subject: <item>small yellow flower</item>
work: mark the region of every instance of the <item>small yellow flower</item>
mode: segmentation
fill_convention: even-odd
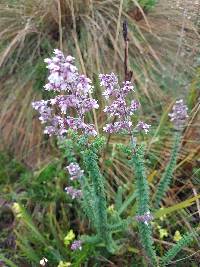
[[[71,263],[70,262],[66,262],[60,261],[58,266],[56,267],[67,267],[71,266]]]
[[[161,229],[161,226],[158,224],[156,225],[157,229]]]
[[[114,213],[114,205],[113,204],[108,207],[108,212],[110,213]]]
[[[164,237],[168,237],[168,233],[166,229],[159,228],[159,230],[160,238],[163,239]]]
[[[166,217],[166,215],[164,215],[159,218],[161,221],[164,221]],[[163,210],[164,208],[162,206],[160,210]]]
[[[12,207],[14,212],[15,213],[17,218],[21,218],[22,216],[22,210],[19,204],[15,202]]]
[[[177,242],[182,238],[182,237],[179,231],[177,230],[174,235],[173,240]]]
[[[75,235],[73,231],[74,230],[70,230],[67,234],[64,239],[64,243],[67,247],[75,237]]]

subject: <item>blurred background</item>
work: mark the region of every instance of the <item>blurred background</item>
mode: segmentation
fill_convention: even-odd
[[[189,121],[184,133],[179,157],[176,168],[173,184],[164,203],[164,207],[174,205],[176,211],[168,216],[168,221],[161,218],[154,231],[158,251],[162,254],[163,248],[168,247],[179,238],[184,231],[189,231],[200,223],[200,204],[198,200],[190,201],[177,208],[176,203],[182,203],[200,194],[200,116],[199,110],[200,86],[200,1],[194,0],[53,0],[0,0],[0,206],[0,266],[36,266],[45,253],[51,261],[53,266],[57,266],[61,260],[71,259],[63,243],[66,233],[72,228],[84,234],[88,229],[77,204],[74,209],[63,191],[67,176],[63,170],[66,156],[60,154],[56,140],[45,136],[37,115],[30,104],[34,101],[49,97],[43,88],[47,77],[47,70],[43,59],[51,56],[54,48],[60,49],[66,54],[74,55],[78,69],[92,79],[95,86],[94,93],[100,104],[100,108],[95,114],[101,131],[106,119],[102,109],[104,105],[98,80],[98,74],[115,72],[122,82],[124,78],[124,45],[122,31],[122,24],[125,19],[128,23],[129,49],[129,67],[133,72],[136,95],[142,105],[140,116],[152,125],[152,131],[145,139],[147,150],[148,179],[153,190],[170,156],[173,135],[168,118],[168,114],[175,100],[183,98],[189,107],[190,115]],[[134,189],[131,183],[131,169],[118,154],[115,147],[119,140],[125,142],[127,138],[112,136],[103,163],[108,191],[108,199],[112,205],[117,186],[123,186],[125,194],[130,194]],[[122,250],[120,257],[110,257],[110,263],[100,255],[91,260],[90,250],[84,251],[81,259],[74,266],[146,266],[139,262],[135,265],[130,265],[137,260],[138,250],[127,238],[127,247]],[[199,241],[190,248],[183,249],[182,258],[199,250]],[[200,253],[196,253],[189,266],[197,267],[200,262]],[[126,211],[130,215],[133,211],[131,205]],[[183,262],[173,266],[185,266]],[[90,265],[81,265],[86,261]]]

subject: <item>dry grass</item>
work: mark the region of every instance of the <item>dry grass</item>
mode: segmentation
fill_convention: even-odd
[[[187,76],[192,75],[193,68],[191,63],[194,56],[191,51],[196,52],[198,40],[198,36],[192,23],[186,18],[187,32],[181,44],[181,53],[184,45],[184,51],[191,50],[184,63],[181,57],[177,56],[177,62],[173,62],[180,48],[180,34],[182,27],[183,13],[176,10],[171,11],[169,1],[164,1],[147,15],[143,13],[144,18],[139,22],[132,19],[134,10],[123,11],[122,1],[113,0],[97,1],[81,0],[82,1],[62,0],[28,0],[10,1],[2,0],[0,4],[0,54],[1,78],[0,93],[2,110],[0,116],[2,146],[10,149],[20,158],[32,165],[44,158],[42,146],[46,148],[46,143],[36,117],[34,120],[31,106],[31,102],[42,97],[42,83],[46,77],[42,60],[51,53],[53,48],[57,47],[76,57],[80,70],[94,79],[98,73],[114,71],[123,79],[123,55],[124,51],[121,30],[122,19],[126,18],[129,23],[129,40],[130,66],[133,70],[135,80],[138,87],[137,94],[139,98],[146,99],[145,103],[151,104],[151,110],[155,114],[160,102],[167,99],[162,87],[168,92],[181,87],[183,83],[187,82]],[[103,123],[105,119],[100,112],[97,117]],[[180,92],[185,91],[181,88]]]

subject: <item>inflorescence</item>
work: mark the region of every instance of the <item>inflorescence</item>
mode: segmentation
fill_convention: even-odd
[[[70,165],[65,168],[68,170],[68,171],[70,175],[70,180],[75,180],[81,178],[82,174],[83,176],[84,171],[82,170],[81,170],[80,166],[76,163],[70,163]]]
[[[149,222],[153,220],[153,218],[152,214],[148,211],[149,212],[144,213],[146,214],[140,215],[135,216],[136,221],[140,222],[144,222],[147,226],[149,223]]]
[[[110,117],[114,117],[118,119],[118,120],[112,123],[107,124],[103,129],[105,132],[112,133],[116,133],[126,131],[130,134],[132,134],[132,125],[131,116],[139,109],[140,105],[137,100],[132,100],[129,106],[127,104],[126,97],[131,91],[134,92],[134,87],[130,81],[125,81],[121,87],[119,85],[117,76],[113,73],[109,74],[99,74],[100,81],[100,85],[104,87],[105,91],[103,92],[103,96],[108,100],[110,99],[112,103],[108,106],[105,107],[104,112],[110,115]],[[146,124],[143,122],[139,122],[136,127],[136,130],[141,131],[143,130],[146,134],[149,130],[150,125]]]
[[[76,240],[72,243],[71,248],[71,250],[82,250],[82,241],[80,240]]]
[[[80,179],[83,175],[84,172],[81,169],[78,163],[70,163],[70,165],[65,168],[68,170],[68,171],[70,175],[70,180],[74,181],[75,180]],[[82,191],[80,190],[75,189],[73,186],[69,186],[65,188],[65,192],[69,195],[70,195],[72,199],[79,198],[83,197],[82,196]]]
[[[40,113],[39,119],[45,126],[44,134],[62,136],[66,134],[69,128],[87,135],[96,136],[97,134],[94,124],[85,123],[85,113],[90,111],[99,107],[97,100],[91,97],[93,87],[89,78],[84,75],[79,74],[74,62],[74,58],[70,56],[65,57],[63,53],[59,50],[55,48],[53,57],[45,59],[45,62],[49,71],[48,81],[44,88],[48,91],[52,91],[57,94],[53,99],[37,101],[32,103],[33,107]],[[113,73],[109,74],[99,74],[100,85],[106,87],[103,96],[107,99],[112,98],[112,103],[108,106],[105,107],[104,111],[111,117],[118,117],[117,121],[108,124],[104,127],[104,131],[110,133],[115,133],[125,131],[131,134],[132,132],[132,125],[131,116],[139,109],[140,105],[137,100],[132,100],[129,106],[127,104],[126,97],[134,88],[130,81],[125,81],[120,88],[117,76]],[[140,121],[135,128],[138,131],[148,132],[150,125]],[[68,114],[76,114],[75,116],[71,116]]]
[[[188,110],[187,106],[184,103],[182,99],[179,100],[178,99],[172,109],[172,113],[169,114],[170,119],[173,123],[176,130],[181,130],[183,127],[188,116],[187,112]]]
[[[65,190],[68,195],[70,195],[72,199],[79,198],[82,196],[82,191],[80,190],[78,190],[71,186],[67,187],[66,186]]]
[[[68,128],[70,128],[76,131],[81,131],[85,134],[95,136],[97,133],[93,124],[87,124],[85,121],[85,113],[93,109],[97,109],[99,106],[96,100],[90,97],[93,88],[91,84],[91,80],[84,75],[80,75],[77,69],[74,65],[74,58],[70,56],[65,57],[62,52],[55,48],[54,52],[54,56],[50,59],[45,59],[48,68],[50,73],[48,77],[48,83],[44,87],[47,91],[52,91],[59,94],[54,98],[48,100],[44,100],[38,101],[32,103],[33,106],[40,114],[39,120],[46,125],[44,132],[49,135],[56,135],[61,136],[66,133]],[[77,115],[76,117],[68,116],[70,115],[65,116],[68,111],[68,115],[71,110],[75,111]]]

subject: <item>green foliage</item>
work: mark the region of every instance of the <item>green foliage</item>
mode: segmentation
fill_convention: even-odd
[[[43,92],[43,90],[42,89],[45,84],[46,79],[48,71],[44,62],[44,58],[43,58],[39,60],[38,59],[37,65],[35,67],[34,72],[34,76],[33,78],[34,82],[33,86],[33,90],[41,92]],[[44,95],[44,98],[46,98],[46,92]]]
[[[21,177],[27,172],[27,168],[21,163],[15,159],[10,155],[7,153],[0,152],[0,186],[5,186],[6,184],[13,183]]]
[[[37,203],[38,199],[40,200],[40,203],[44,203],[48,204],[49,201],[59,200],[63,200],[66,199],[64,192],[61,191],[64,186],[66,182],[66,176],[65,171],[64,171],[62,166],[62,162],[57,159],[55,159],[55,160],[46,165],[41,169],[33,174],[27,175],[22,176],[20,179],[20,185],[25,191],[23,195],[23,199],[28,200],[31,196],[31,200]],[[31,181],[31,186],[29,186],[30,184],[30,179]]]
[[[93,256],[94,252],[94,245],[98,241],[96,237],[92,236],[91,237],[83,236],[82,239],[85,242],[82,251],[71,251],[70,247],[74,237],[73,235],[71,239],[68,235],[68,242],[66,242],[66,234],[68,227],[68,218],[69,210],[66,210],[66,205],[65,208],[59,211],[59,219],[58,216],[56,204],[50,203],[47,210],[42,216],[42,211],[38,211],[36,215],[30,216],[29,212],[20,204],[15,204],[13,208],[15,212],[17,220],[16,229],[15,228],[16,241],[18,249],[19,259],[32,264],[32,266],[37,266],[39,261],[42,257],[46,257],[48,259],[50,267],[54,267],[58,265],[59,262],[67,259],[67,261],[72,263],[72,266],[76,266],[78,267],[83,263],[87,262],[89,258]],[[18,266],[21,266],[21,261],[16,261],[18,264]],[[43,223],[41,225],[41,218]],[[44,215],[44,219],[42,219],[43,215]]]
[[[68,138],[69,139],[64,138],[60,138],[59,140],[58,138],[58,146],[62,154],[62,155],[69,163],[77,161],[76,160],[74,149],[74,144],[72,139]]]
[[[132,160],[134,168],[136,180],[136,192],[137,210],[137,214],[139,215],[143,215],[149,212],[149,187],[145,172],[144,161],[144,149],[141,145],[135,152],[132,157]],[[153,266],[158,266],[157,261],[156,254],[153,245],[152,233],[151,228],[149,224],[148,225],[143,222],[138,222],[139,233],[141,242]]]
[[[141,145],[133,155],[132,158],[132,162],[133,162],[136,179],[136,193],[137,207],[137,211],[138,215],[142,215],[149,211],[149,187],[145,172],[144,161],[144,149]]]
[[[86,177],[84,176],[83,176],[81,181],[81,185],[83,194],[84,198],[83,196],[82,206],[84,211],[90,222],[93,227],[98,227],[98,219],[96,211],[95,203],[94,198],[95,200],[95,196],[94,191],[89,184]]]
[[[55,266],[62,260],[69,259],[74,266],[99,266],[99,257],[107,259],[111,256],[107,252],[116,253],[118,248],[115,244],[124,244],[124,255],[132,259],[131,251],[135,253],[134,248],[125,245],[130,242],[130,237],[124,234],[130,226],[134,229],[136,224],[133,220],[136,205],[129,209],[130,205],[136,200],[138,215],[144,215],[150,208],[149,186],[145,172],[143,147],[139,147],[136,151],[124,144],[117,146],[132,159],[136,180],[136,188],[131,186],[130,195],[126,196],[127,189],[130,185],[129,181],[122,187],[117,185],[124,183],[111,184],[115,197],[110,195],[110,200],[115,202],[108,208],[106,184],[98,163],[106,162],[117,178],[118,173],[114,168],[115,160],[109,158],[103,162],[99,160],[102,148],[105,144],[105,138],[90,139],[86,136],[80,136],[72,131],[67,139],[60,139],[58,143],[63,155],[32,174],[19,168],[19,177],[14,171],[14,179],[19,178],[17,186],[13,188],[11,194],[12,200],[19,200],[21,212],[16,215],[17,226],[15,231],[17,247],[21,256],[34,266],[38,264],[41,257],[46,256],[49,260],[50,265]],[[68,199],[63,191],[64,186],[69,180],[62,168],[71,162],[78,162],[85,167],[85,174],[80,181],[84,199],[75,203]],[[151,226],[138,221],[139,233],[142,245],[153,266],[157,266],[158,264],[153,242]],[[178,138],[173,149],[171,159],[161,180],[155,200],[160,203],[164,196],[170,184],[175,166],[178,148]],[[69,248],[71,242],[65,242],[65,234],[72,226],[76,234],[84,242],[83,251],[71,252]],[[176,246],[167,252],[162,259],[163,264],[169,262],[183,246],[188,245],[191,240],[187,234]],[[167,214],[190,206],[199,198],[198,194],[196,197],[167,209],[160,210],[154,214],[160,218],[162,214]],[[45,72],[44,65],[39,62],[33,72],[39,79],[34,81],[33,89],[39,90],[43,83]],[[140,1],[141,6],[145,9],[153,5],[156,1]],[[78,38],[82,39],[89,31],[78,29]],[[86,215],[92,225],[87,225],[80,207],[81,203]],[[3,168],[2,177],[5,175],[11,183],[12,171],[8,175]],[[2,257],[5,263],[12,266],[12,262]],[[158,160],[150,158],[152,167]],[[13,163],[10,168],[18,169],[18,164]],[[120,218],[120,214],[129,216],[125,219]],[[83,47],[80,43],[81,50],[86,50],[84,41]],[[94,255],[94,263],[88,263]],[[143,38],[137,36],[139,41],[144,42]],[[159,138],[160,130],[154,135]],[[126,139],[121,138],[125,144]],[[125,171],[122,165],[122,173]],[[124,266],[120,262],[118,266]],[[148,142],[148,137],[144,139]]]
[[[7,258],[2,254],[0,254],[0,259],[10,267],[18,267],[13,261]]]
[[[85,168],[89,176],[92,181],[92,187],[94,191],[94,192],[91,196],[95,199],[93,200],[94,206],[94,214],[95,214],[94,218],[97,218],[97,220],[95,219],[96,223],[94,222],[95,228],[96,226],[97,233],[105,244],[109,251],[113,253],[114,249],[112,240],[108,228],[107,210],[106,203],[106,199],[104,185],[104,179],[100,172],[99,167],[97,162],[98,158],[96,154],[91,150],[86,150],[83,155],[84,163]],[[83,201],[85,201],[84,198]]]
[[[168,250],[166,254],[161,258],[161,262],[162,266],[166,266],[166,265],[170,264],[170,262],[181,250],[183,248],[190,244],[194,239],[194,233],[187,233],[189,234],[185,234],[172,248]]]
[[[108,227],[110,231],[114,232],[117,231],[126,231],[128,227],[132,221],[132,218],[131,217],[123,220],[120,220],[118,223],[109,225]]]
[[[136,191],[133,191],[125,200],[122,204],[118,212],[119,216],[120,215],[125,211],[126,211],[131,204],[136,198]]]
[[[142,222],[138,222],[138,226],[140,239],[143,247],[144,247],[145,251],[145,252],[149,258],[152,265],[153,266],[159,266],[158,263],[154,246],[153,245],[152,230],[150,225],[146,225],[146,224]]]
[[[126,10],[128,10],[135,7],[136,6],[140,5],[142,9],[143,8],[146,11],[153,8],[156,4],[158,0],[126,0],[125,2],[124,0],[124,5]]]
[[[196,201],[200,198],[200,194],[197,195],[197,196],[190,198],[184,201],[181,201],[180,203],[172,205],[172,206],[164,208],[162,208],[155,212],[155,218],[162,218],[162,217],[174,212],[176,212],[180,210],[182,210],[186,208],[191,206]]]
[[[159,0],[139,0],[138,2],[145,10],[149,10],[149,9],[153,8],[158,1]]]
[[[120,186],[119,185],[117,192],[115,200],[115,208],[118,212],[119,211],[122,205],[123,190],[124,189]]]
[[[171,157],[169,162],[162,177],[161,178],[156,191],[154,199],[155,203],[155,208],[158,208],[166,193],[166,192],[168,189],[171,182],[175,166],[176,166],[177,155],[178,155],[180,145],[181,137],[181,133],[177,132],[176,132],[174,140],[173,148],[171,153]]]
[[[81,264],[97,264],[98,256],[109,258],[108,252],[113,254],[124,249],[124,243],[130,243],[129,237],[125,235],[130,226],[135,229],[136,225],[133,216],[135,213],[135,204],[132,210],[128,209],[132,203],[136,200],[137,208],[137,214],[142,215],[150,209],[149,205],[150,201],[149,191],[149,187],[145,172],[144,161],[144,146],[135,149],[135,154],[128,145],[118,145],[119,149],[125,152],[134,168],[136,183],[129,195],[125,197],[126,193],[126,187],[119,187],[117,191],[114,203],[109,211],[106,195],[105,183],[104,178],[101,174],[99,164],[99,157],[105,142],[104,138],[97,138],[89,141],[86,137],[79,138],[75,133],[71,132],[71,139],[65,139],[59,140],[59,146],[62,152],[62,156],[43,167],[42,169],[31,174],[25,175],[25,170],[20,177],[18,187],[22,189],[26,188],[25,192],[19,195],[15,195],[15,201],[20,200],[20,210],[16,216],[18,224],[15,230],[16,240],[18,248],[18,257],[28,263],[37,265],[39,260],[44,256],[48,258],[50,267],[57,266],[60,261],[67,261],[72,262],[72,266],[81,266]],[[70,162],[75,162],[78,160],[84,168],[85,174],[80,181],[83,192],[83,200],[77,203],[73,203],[73,209],[71,213],[71,200],[68,199],[63,191],[64,186],[67,181],[67,176],[65,171],[63,171],[63,167]],[[84,235],[80,235],[80,239],[84,242],[82,251],[71,252],[69,248],[70,242],[67,246],[64,242],[66,233],[72,226],[75,230],[76,236],[79,235],[79,227],[75,226],[70,220],[70,216],[77,218],[76,223],[80,220],[85,222],[82,211],[79,209],[81,205],[90,223],[89,228],[83,230]],[[142,222],[138,222],[139,235],[141,242],[148,257],[153,266],[158,266],[158,262],[153,243],[151,225]],[[185,236],[170,250],[163,256],[161,263],[165,266],[183,247],[188,245],[192,241],[193,235],[189,237]],[[170,211],[163,209],[155,212],[155,218],[159,218],[173,211],[173,207],[169,207]],[[175,211],[191,205],[197,198],[190,200],[186,206],[174,207]],[[20,266],[21,262],[16,259],[13,263]],[[9,265],[9,260],[4,260],[7,265],[12,266],[12,261]],[[138,266],[145,266],[145,263],[138,262]],[[128,215],[125,219],[120,217],[121,214]],[[35,206],[36,212],[30,210]],[[136,248],[129,248],[130,252]]]

